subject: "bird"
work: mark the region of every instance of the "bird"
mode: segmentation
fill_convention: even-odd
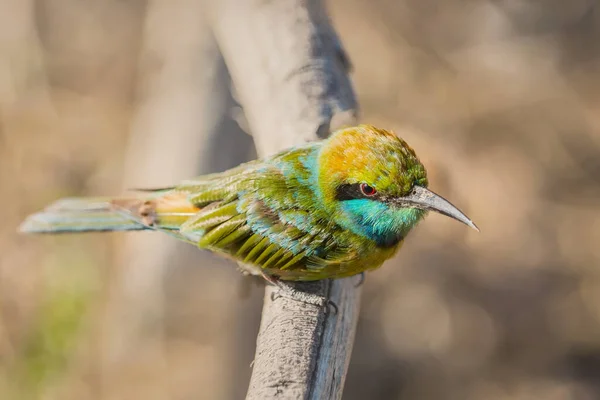
[[[27,217],[18,229],[23,233],[61,233],[150,230],[164,233],[237,262],[244,274],[258,275],[273,283],[345,278],[376,269],[397,253],[409,233],[431,211],[453,218],[478,231],[477,226],[461,211],[444,198],[429,189],[426,169],[410,146],[392,131],[365,124],[337,130],[325,139],[305,143],[270,156],[245,163],[226,171],[202,176],[168,187],[132,190],[133,194],[114,197],[81,197],[59,199],[42,210]]]

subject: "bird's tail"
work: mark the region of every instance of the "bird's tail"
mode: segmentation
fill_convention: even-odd
[[[41,211],[31,215],[20,225],[19,231],[23,233],[58,233],[77,232],[110,231],[141,230],[149,228],[130,214],[115,206],[115,200],[108,198],[66,198],[57,201]]]
[[[53,233],[139,230],[150,229],[164,231],[175,235],[178,228],[200,209],[192,204],[185,192],[172,191],[168,189],[145,189],[140,197],[92,198],[67,198],[59,200],[37,213],[30,215],[22,224],[19,229],[21,233]]]

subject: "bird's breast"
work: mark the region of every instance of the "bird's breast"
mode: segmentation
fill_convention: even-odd
[[[404,240],[404,236],[400,233],[396,232],[388,232],[388,233],[377,235],[375,235],[374,240],[378,247],[385,249],[393,248],[394,247]]]

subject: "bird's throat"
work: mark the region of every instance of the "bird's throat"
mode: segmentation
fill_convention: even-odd
[[[377,201],[365,199],[355,199],[340,202],[341,209],[337,216],[338,222],[341,226],[360,236],[373,241],[380,247],[387,248],[395,246],[404,239],[409,232],[425,215],[425,211],[420,210],[413,208],[399,208]]]

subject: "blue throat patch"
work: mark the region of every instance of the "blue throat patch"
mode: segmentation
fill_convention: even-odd
[[[425,215],[424,211],[412,208],[398,208],[379,201],[367,199],[354,199],[341,202],[341,207],[343,214],[343,220],[339,223],[354,233],[374,241],[381,247],[390,247],[395,245],[401,241],[408,233]]]

